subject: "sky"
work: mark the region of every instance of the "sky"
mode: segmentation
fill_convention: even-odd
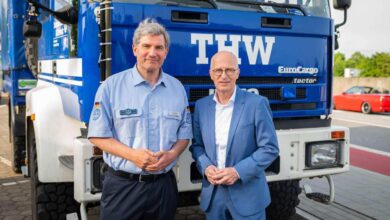
[[[340,34],[339,43],[340,47],[338,51],[344,54],[349,58],[353,53],[359,51],[368,57],[377,52],[385,52],[390,53],[390,0],[352,0],[352,4],[347,13],[347,23],[343,26],[339,28]],[[342,22],[343,18],[343,11],[335,10],[333,8],[332,1],[331,1],[332,12],[331,12],[336,24]]]

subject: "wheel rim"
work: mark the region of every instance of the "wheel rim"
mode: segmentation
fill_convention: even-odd
[[[370,110],[370,105],[368,103],[364,103],[362,107],[362,112],[364,113],[368,113]]]

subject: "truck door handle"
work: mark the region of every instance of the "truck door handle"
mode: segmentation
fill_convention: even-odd
[[[261,26],[267,28],[291,28],[291,19],[289,18],[284,18],[266,17],[262,17],[261,20]]]
[[[208,14],[203,12],[199,12],[183,11],[172,11],[171,14],[171,21],[174,22],[194,23],[208,24]]]

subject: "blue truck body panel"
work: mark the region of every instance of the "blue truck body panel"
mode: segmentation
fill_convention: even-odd
[[[241,88],[261,94],[269,98],[274,118],[316,117],[330,114],[332,69],[333,33],[333,22],[330,18],[289,14],[280,14],[230,10],[220,10],[201,8],[115,2],[112,17],[112,70],[113,74],[134,66],[135,60],[132,51],[132,35],[139,22],[148,17],[154,18],[166,27],[171,37],[171,44],[168,56],[163,67],[164,71],[178,78],[183,82],[189,97],[190,105],[193,106],[197,98],[207,95],[213,86],[208,76],[210,60],[214,53],[225,48],[236,52],[240,60],[241,75],[238,83]],[[99,4],[80,1],[77,40],[77,57],[82,59],[82,76],[53,75],[42,71],[40,79],[52,82],[61,87],[65,94],[73,93],[78,98],[77,102],[72,99],[64,99],[63,103],[66,114],[79,120],[88,123],[96,91],[100,83],[99,63],[99,28],[95,19],[94,10]],[[50,16],[43,20],[43,35],[39,41],[39,60],[68,59],[70,55],[71,26],[59,23],[54,17]],[[171,17],[172,11],[181,12],[198,12],[207,14],[208,19],[207,23],[174,22]],[[291,28],[277,28],[261,27],[262,17],[291,20]],[[47,77],[78,82],[78,85],[51,80]],[[58,2],[51,0],[51,7],[59,9]]]
[[[25,1],[11,0],[1,1],[0,17],[2,21],[6,21],[0,23],[1,37],[1,59],[2,66],[1,66],[3,74],[2,77],[3,81],[2,90],[10,94],[12,106],[25,104],[25,99],[24,95],[27,91],[19,83],[20,80],[29,79],[33,79],[31,72],[27,67],[26,58],[25,59],[24,37],[22,33],[23,29],[23,23],[27,8],[27,4]]]

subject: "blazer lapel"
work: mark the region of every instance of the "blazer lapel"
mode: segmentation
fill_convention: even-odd
[[[207,107],[207,115],[206,120],[207,118],[206,125],[207,126],[205,130],[209,132],[208,137],[209,142],[212,148],[210,157],[211,157],[213,163],[216,163],[217,158],[216,157],[216,148],[215,129],[215,108],[216,104],[213,100],[211,95],[211,98],[209,99],[209,103]]]
[[[227,156],[229,152],[230,151],[233,138],[239,122],[241,117],[241,114],[243,110],[244,104],[244,94],[238,86],[237,88],[235,101],[234,103],[234,107],[232,116],[231,123],[228,136],[227,149]],[[225,162],[228,163],[228,161]]]

